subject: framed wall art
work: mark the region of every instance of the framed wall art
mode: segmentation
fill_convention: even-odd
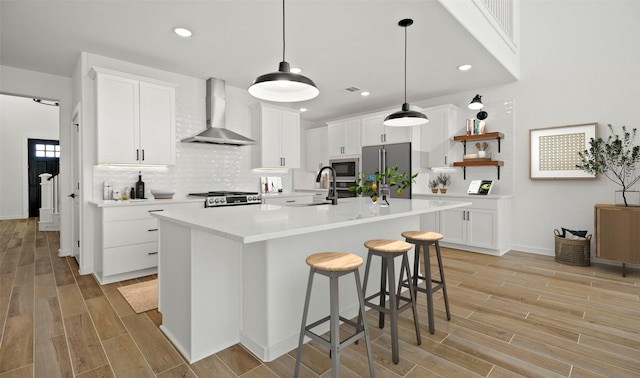
[[[596,176],[575,167],[580,161],[579,153],[589,148],[591,138],[597,139],[597,123],[590,123],[534,129],[529,129],[530,179],[592,179]]]

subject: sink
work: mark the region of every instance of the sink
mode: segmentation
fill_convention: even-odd
[[[331,205],[331,202],[315,202],[313,203],[296,203],[288,204],[285,206],[292,207],[307,207],[325,205]]]

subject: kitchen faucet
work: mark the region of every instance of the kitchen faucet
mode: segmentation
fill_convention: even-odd
[[[327,200],[331,200],[332,205],[338,205],[337,185],[336,176],[336,172],[334,168],[330,166],[325,166],[320,169],[316,178],[316,182],[320,182],[323,170],[327,169],[331,170],[332,178],[331,186],[328,193]]]

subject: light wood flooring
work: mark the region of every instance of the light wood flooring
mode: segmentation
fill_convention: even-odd
[[[447,249],[443,253],[452,314],[451,322],[446,322],[442,297],[436,295],[436,334],[428,333],[424,293],[418,300],[423,345],[416,346],[410,311],[405,311],[400,322],[400,364],[391,363],[389,331],[377,329],[375,314],[369,311],[366,318],[370,326],[377,377],[513,377],[519,375],[529,377],[625,377],[640,376],[640,273],[631,270],[624,279],[618,267],[603,266],[575,267],[555,263],[552,257],[513,252],[497,257]],[[79,276],[74,258],[58,258],[59,238],[58,232],[37,232],[37,218],[23,220],[0,220],[0,377],[292,377],[295,360],[295,350],[270,363],[261,363],[239,344],[189,366],[159,330],[161,315],[156,310],[136,315],[115,288],[138,280],[99,286],[92,275]],[[330,377],[330,362],[325,349],[310,342],[304,347],[302,377]],[[367,361],[363,342],[342,351],[342,377],[368,376]]]

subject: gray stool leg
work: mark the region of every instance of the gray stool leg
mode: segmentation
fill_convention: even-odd
[[[379,307],[385,307],[386,298],[387,292],[386,294],[387,287],[386,280],[387,276],[385,274],[389,269],[387,259],[386,257],[382,257],[381,268],[380,297]],[[380,311],[379,316],[379,328],[382,329],[384,328],[385,318],[384,313]],[[390,293],[394,292],[390,287],[389,296],[391,296]],[[392,261],[391,265],[393,268],[393,260]]]
[[[331,343],[330,354],[332,362],[332,378],[340,378],[340,353],[339,320],[339,303],[338,276],[334,275],[330,275],[330,339]]]
[[[419,325],[417,311],[417,292],[412,282],[411,275],[409,268],[408,255],[404,252],[402,262],[406,270],[406,275],[409,286],[409,292],[410,298],[413,314],[415,330],[416,332],[417,344],[421,346],[421,338]],[[400,295],[400,289],[402,288],[402,284],[399,284],[398,291],[398,298]],[[404,277],[401,272],[400,279],[402,283],[403,277]]]
[[[375,377],[370,341],[368,328],[365,321],[363,324],[365,342],[366,346],[368,359],[369,363],[370,377],[373,378]],[[361,283],[359,275],[359,271],[356,269],[354,273],[359,301],[360,314],[359,319],[361,315],[362,317],[365,311],[364,302],[364,297],[363,290],[360,285]],[[357,323],[360,325],[360,322]]]
[[[449,321],[451,318],[448,299],[446,285],[445,281],[443,265],[441,257],[440,249],[438,240],[435,244],[436,253],[439,267],[440,279],[440,283],[442,287],[445,306],[447,318]]]
[[[426,291],[428,312],[428,316],[429,332],[432,334],[435,334],[434,315],[433,296],[432,283],[430,261],[429,243],[420,243],[423,247],[424,252],[425,270],[425,275]]]
[[[308,282],[305,300],[302,322],[300,333],[299,344],[297,352],[296,362],[294,374],[294,378],[298,378],[299,374],[299,370],[301,359],[302,350],[304,342],[306,324],[310,299],[313,280],[314,270],[310,269],[309,277]]]
[[[396,296],[395,279],[395,271],[393,258],[383,257],[383,262],[388,260],[386,266],[389,284],[389,304],[390,310],[391,332],[392,354],[392,359],[395,365],[399,363],[399,353],[397,327],[397,313],[398,305]],[[380,307],[384,307],[384,303],[382,303]],[[383,318],[383,314],[381,311],[381,315]],[[383,278],[384,276],[384,270],[383,272]]]

